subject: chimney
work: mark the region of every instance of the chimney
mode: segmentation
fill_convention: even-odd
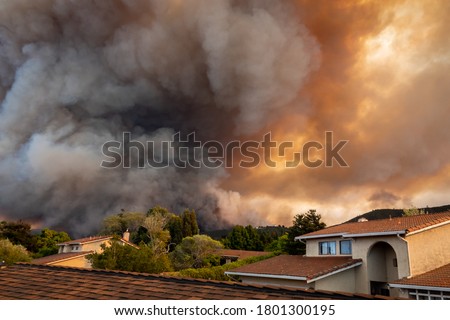
[[[128,229],[123,233],[123,238],[122,236],[123,240],[124,240],[129,242],[130,240],[130,233]]]

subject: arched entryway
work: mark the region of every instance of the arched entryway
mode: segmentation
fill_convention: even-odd
[[[376,242],[370,249],[367,256],[368,276],[370,286],[371,294],[385,295],[389,297],[389,288],[387,284],[391,281],[397,280],[398,278],[397,256],[392,246],[385,242]]]

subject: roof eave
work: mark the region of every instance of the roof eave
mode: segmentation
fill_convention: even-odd
[[[244,276],[252,277],[265,278],[279,279],[290,280],[299,280],[303,281],[307,280],[307,277],[299,276],[278,275],[270,274],[265,274],[251,273],[241,272],[225,271],[226,276],[227,275]]]
[[[380,232],[358,233],[353,233],[355,234],[350,233],[344,234],[343,237],[346,238],[366,237],[375,236],[383,236],[398,235],[402,235],[406,234],[406,231],[404,230],[400,230],[396,231],[392,231]]]
[[[307,283],[309,283],[317,281],[335,274],[351,269],[356,267],[362,265],[362,263],[361,261],[350,265],[343,268],[338,269],[320,276],[307,280]]]
[[[301,240],[316,239],[321,238],[338,237],[343,236],[347,233],[342,233],[343,232],[339,233],[325,234],[306,236],[308,235],[303,236],[303,235],[298,236],[293,239],[297,240]]]
[[[450,224],[450,220],[446,220],[448,221],[443,221],[443,222],[428,226],[417,230],[413,231],[407,233],[408,236],[423,232],[428,230],[443,226],[444,225]]]
[[[435,291],[441,291],[450,292],[450,287],[443,287],[427,286],[415,285],[401,284],[389,283],[388,285],[393,288],[408,289],[428,290]]]

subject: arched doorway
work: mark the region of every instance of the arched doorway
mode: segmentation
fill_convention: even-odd
[[[390,296],[388,284],[391,281],[397,280],[398,276],[397,257],[395,251],[392,246],[385,242],[376,242],[369,250],[367,258],[368,273],[368,277],[370,285],[371,294],[385,295]]]

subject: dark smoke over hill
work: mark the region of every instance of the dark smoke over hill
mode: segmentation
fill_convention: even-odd
[[[165,169],[122,169],[108,170],[100,168],[102,144],[110,140],[120,140],[124,131],[131,132],[134,139],[142,141],[170,141],[174,133],[195,131],[202,140],[225,140],[236,135],[254,133],[266,123],[269,116],[293,101],[309,74],[318,65],[314,61],[317,48],[315,41],[293,14],[292,5],[265,1],[161,1],[133,0],[96,1],[21,0],[0,2],[0,97],[2,101],[0,124],[0,214],[16,218],[38,219],[47,225],[64,225],[76,233],[84,233],[95,227],[105,214],[117,212],[121,209],[144,210],[157,203],[178,210],[187,207],[197,209],[203,225],[216,227],[231,221],[222,215],[228,208],[221,208],[217,199],[224,191],[218,185],[225,174],[224,170],[185,170],[172,167]]]

